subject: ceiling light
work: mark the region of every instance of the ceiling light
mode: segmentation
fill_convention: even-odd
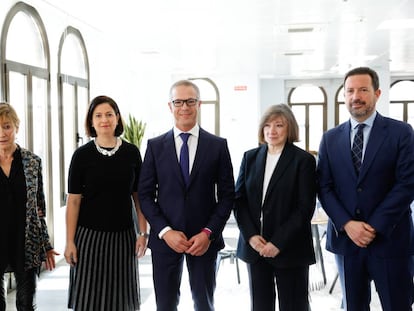
[[[273,32],[275,35],[283,33],[288,33],[292,34],[301,33],[316,33],[324,31],[327,25],[326,23],[304,23],[300,24],[296,23],[297,24],[282,24],[274,25],[273,30]]]
[[[314,53],[314,50],[308,49],[302,49],[298,50],[292,50],[283,52],[283,55],[286,56],[299,56],[310,55]]]
[[[414,28],[414,19],[393,19],[389,20],[386,20],[381,23],[378,27],[378,29],[407,29]]]
[[[303,27],[299,28],[288,28],[288,33],[298,33],[313,32],[314,30],[314,28],[312,27]]]
[[[286,52],[282,55],[289,56],[302,56],[303,54],[303,52]]]
[[[157,50],[141,50],[140,53],[142,55],[158,55],[161,53]]]

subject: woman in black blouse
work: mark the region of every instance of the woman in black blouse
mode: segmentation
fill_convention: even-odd
[[[71,266],[68,308],[78,311],[103,310],[139,310],[138,257],[142,257],[145,253],[147,245],[147,223],[141,211],[138,201],[137,186],[142,160],[137,147],[119,138],[123,131],[122,117],[115,101],[107,96],[98,96],[91,102],[86,119],[87,134],[95,139],[77,149],[73,155],[69,171],[66,220],[67,232],[65,259]],[[133,213],[135,211],[138,221],[139,233],[134,230]]]
[[[52,270],[55,266],[55,255],[59,255],[54,251],[50,242],[45,219],[45,201],[43,189],[41,159],[31,152],[17,145],[15,141],[20,122],[16,112],[13,107],[5,103],[0,103],[0,212],[1,216],[0,227],[0,311],[6,310],[6,303],[4,285],[4,273],[13,271],[16,279],[16,309],[28,311],[35,309],[34,302],[36,287],[36,276],[40,271],[43,260],[47,269]]]

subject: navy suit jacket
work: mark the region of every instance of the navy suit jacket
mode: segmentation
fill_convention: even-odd
[[[409,124],[381,116],[378,112],[369,137],[359,176],[355,172],[351,157],[350,134],[350,122],[346,122],[329,131],[324,134],[320,146],[318,167],[317,172],[319,184],[319,195],[321,203],[330,218],[327,233],[327,249],[337,254],[348,255],[357,252],[359,248],[348,237],[343,228],[346,223],[351,220],[361,220],[371,225],[377,232],[376,239],[367,247],[374,255],[386,258],[414,255],[414,233],[410,205],[414,198],[414,135],[413,130]]]
[[[212,230],[213,238],[212,242],[207,253],[217,251],[224,247],[222,232],[231,212],[234,201],[234,181],[232,164],[226,140],[211,134],[200,128],[197,148],[188,186],[185,186],[176,152],[173,130],[155,138],[149,140],[141,171],[138,191],[141,208],[150,225],[149,247],[154,251],[163,252],[174,252],[158,235],[163,228],[169,225],[172,229],[184,232],[188,239],[206,227]]]
[[[280,254],[273,258],[265,259],[274,266],[280,268],[306,266],[315,262],[315,258],[312,240],[311,221],[315,206],[316,190],[315,157],[292,144],[286,143],[269,183],[263,204],[262,203],[265,167],[268,148],[265,144],[255,149],[249,150],[244,154],[236,187],[235,215],[240,229],[237,252],[239,258],[249,263],[255,263],[260,257],[259,253],[252,248],[248,242],[253,235],[260,235],[280,249]]]

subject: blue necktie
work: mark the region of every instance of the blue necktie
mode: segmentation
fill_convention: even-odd
[[[357,175],[359,174],[362,161],[363,140],[363,130],[366,124],[362,123],[357,126],[358,129],[356,135],[355,133],[352,149],[352,158]]]
[[[181,133],[180,136],[183,142],[183,144],[180,151],[180,164],[183,177],[186,185],[188,185],[189,179],[189,151],[187,141],[188,143],[188,139],[191,134],[189,133]]]

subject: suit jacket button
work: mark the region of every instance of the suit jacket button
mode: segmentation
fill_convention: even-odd
[[[362,188],[359,188],[358,187],[357,192],[362,192]]]
[[[356,209],[355,213],[358,215],[362,214],[361,213],[361,210],[360,209]]]

